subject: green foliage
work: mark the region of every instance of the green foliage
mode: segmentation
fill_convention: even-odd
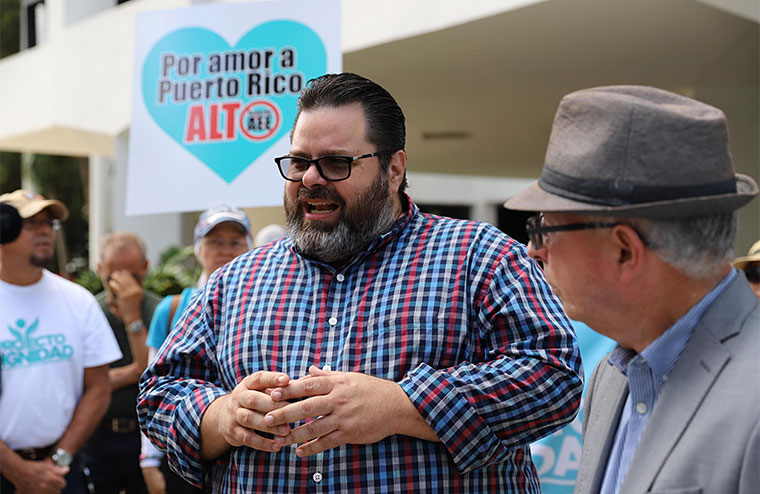
[[[102,282],[97,274],[93,270],[87,269],[80,272],[79,276],[75,280],[78,284],[82,286],[88,290],[93,294],[97,294],[103,290],[103,286]]]
[[[11,192],[20,188],[21,188],[21,153],[0,152],[0,194]]]
[[[180,293],[185,288],[194,285],[200,274],[201,269],[194,256],[193,248],[190,246],[186,247],[170,246],[161,253],[158,265],[150,269],[144,283],[145,288],[163,296]]]
[[[0,0],[0,58],[19,52],[20,36],[20,14],[21,2],[18,0]]]
[[[144,288],[162,296],[177,294],[187,287],[194,286],[202,269],[195,259],[192,247],[186,247],[170,246],[160,254],[159,263],[150,269],[144,281]],[[80,274],[76,282],[86,288],[94,294],[103,290],[102,282],[95,272],[88,269]]]

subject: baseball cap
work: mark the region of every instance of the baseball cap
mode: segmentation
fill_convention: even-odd
[[[198,244],[211,230],[220,224],[227,222],[238,224],[242,229],[250,246],[252,242],[251,229],[249,220],[246,214],[241,210],[235,207],[224,204],[207,209],[201,214],[197,223],[194,229],[194,244]]]
[[[68,209],[61,201],[46,199],[42,195],[30,192],[23,189],[19,189],[12,192],[0,195],[0,202],[9,204],[17,209],[20,216],[25,219],[35,215],[48,207],[54,218],[61,220],[67,219],[69,215]]]

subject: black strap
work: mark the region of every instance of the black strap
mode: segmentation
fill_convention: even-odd
[[[697,185],[672,185],[664,186],[642,185],[618,179],[608,180],[574,177],[550,169],[544,166],[539,182],[539,186],[546,191],[569,199],[582,201],[586,203],[610,206],[618,206],[692,197],[736,193],[736,182],[734,178],[721,182]]]
[[[167,324],[167,334],[171,332],[172,326],[172,322],[180,301],[181,295],[173,295],[171,300],[169,318]]]

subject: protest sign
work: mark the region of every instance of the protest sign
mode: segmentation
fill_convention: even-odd
[[[144,12],[137,16],[133,111],[129,142],[126,215],[200,210],[215,204],[228,203],[241,207],[281,205],[283,184],[272,158],[289,151],[289,132],[294,121],[298,94],[310,78],[341,70],[339,1],[282,0],[274,2],[204,5],[168,11]]]

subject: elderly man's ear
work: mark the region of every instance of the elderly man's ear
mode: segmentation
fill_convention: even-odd
[[[643,273],[647,248],[640,236],[633,228],[627,225],[621,224],[613,227],[611,232],[613,245],[620,278],[621,282],[629,282],[635,277]]]

